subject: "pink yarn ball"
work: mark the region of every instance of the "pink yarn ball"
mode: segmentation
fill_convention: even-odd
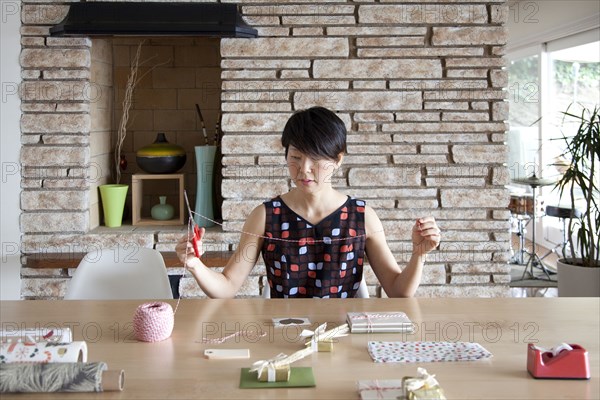
[[[170,304],[163,302],[153,302],[140,305],[136,310],[133,320],[133,328],[135,337],[140,341],[149,342],[157,342],[167,339],[171,335],[174,324],[174,313]]]

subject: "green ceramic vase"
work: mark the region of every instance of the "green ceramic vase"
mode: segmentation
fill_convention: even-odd
[[[171,205],[166,203],[166,196],[159,196],[159,204],[154,205],[151,210],[151,215],[153,219],[158,220],[169,220],[173,218],[174,214],[174,207]]]

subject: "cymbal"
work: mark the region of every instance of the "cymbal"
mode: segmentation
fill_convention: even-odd
[[[513,179],[512,182],[520,184],[528,185],[532,187],[546,186],[551,185],[557,182],[557,180],[552,178],[541,178],[534,175],[530,177],[517,179]]]

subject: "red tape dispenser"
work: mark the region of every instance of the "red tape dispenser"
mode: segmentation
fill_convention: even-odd
[[[557,379],[590,379],[590,373],[588,353],[584,348],[576,344],[568,344],[564,343],[552,349],[545,349],[528,343],[527,366],[528,371],[534,378]]]

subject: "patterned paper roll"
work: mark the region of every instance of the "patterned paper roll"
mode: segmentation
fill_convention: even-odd
[[[138,340],[148,342],[155,342],[164,340],[171,336],[174,324],[174,313],[170,304],[163,302],[153,302],[140,305],[136,310],[133,320],[133,328],[135,336]]]
[[[45,363],[64,363],[87,362],[87,346],[85,341],[77,341],[69,343],[39,342],[38,343],[26,342],[20,342],[2,343],[0,346],[0,363],[20,363],[24,362]]]
[[[70,328],[66,327],[56,327],[52,328],[46,327],[37,327],[39,328],[19,329],[6,329],[0,331],[0,342],[4,343],[9,341],[26,340],[43,341],[54,342],[69,343],[73,341],[73,337]]]
[[[0,393],[8,393],[27,392],[31,393],[44,392],[88,392],[119,391],[123,390],[124,380],[124,371],[108,370],[105,362],[94,362],[92,363],[58,363],[46,364],[34,363],[0,364]]]

